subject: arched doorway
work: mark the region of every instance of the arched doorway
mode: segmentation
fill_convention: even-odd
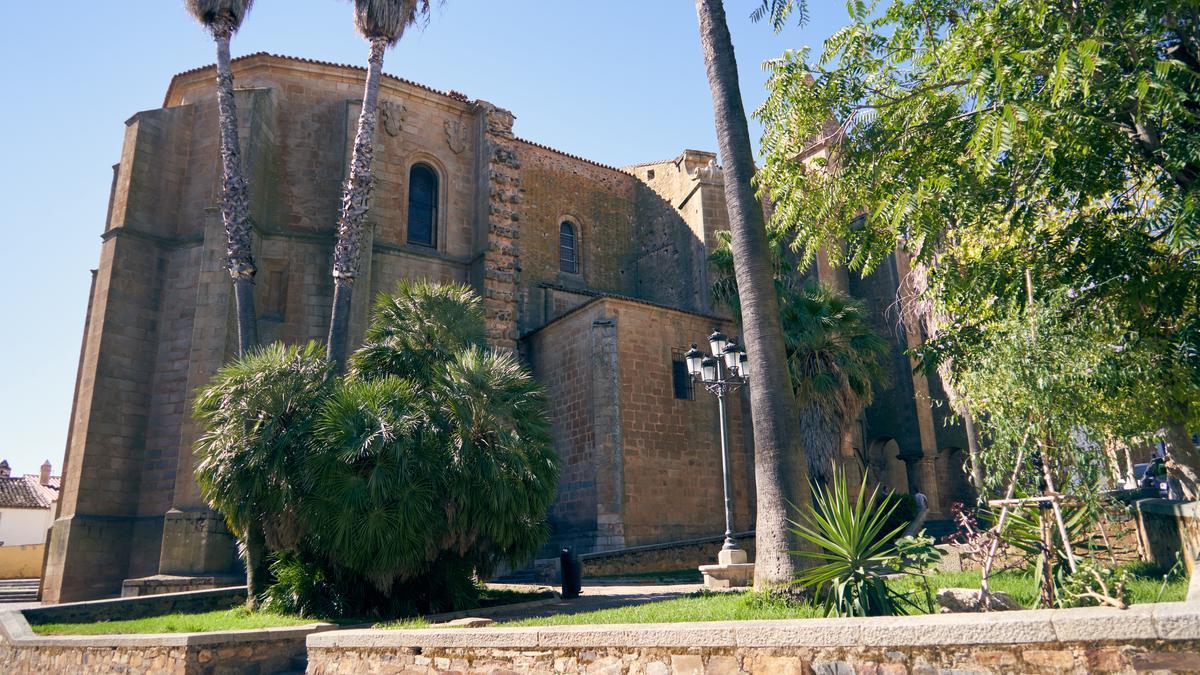
[[[974,504],[976,497],[967,472],[967,451],[961,447],[944,447],[939,451],[938,462],[938,477],[940,485],[940,492],[944,503],[948,510],[950,503],[959,502],[969,506]]]
[[[875,439],[868,447],[868,463],[869,477],[872,482],[887,488],[890,492],[901,493],[909,493],[909,485],[905,462],[899,457],[900,449],[894,438],[883,437]]]

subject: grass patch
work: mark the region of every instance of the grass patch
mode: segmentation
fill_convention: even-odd
[[[522,620],[503,623],[504,627],[519,627],[630,623],[660,623],[809,618],[824,616],[820,609],[803,602],[749,592],[708,593],[702,592],[673,599],[639,605],[566,615]],[[1179,576],[1169,579],[1164,587],[1162,575],[1135,577],[1130,586],[1132,603],[1143,603],[1182,601],[1186,596],[1188,579]],[[1003,572],[992,576],[990,583],[992,590],[1007,593],[1023,606],[1032,608],[1038,601],[1038,589],[1032,575],[1020,572]],[[980,584],[980,572],[944,572],[930,576],[935,595],[938,589],[951,587],[978,588]],[[887,582],[893,590],[907,595],[919,603],[922,591],[916,578],[910,577]]]
[[[528,619],[502,623],[506,627],[555,626],[589,624],[703,622],[708,621],[811,618],[821,616],[819,610],[807,604],[751,592],[701,592],[676,598],[639,605],[606,609],[574,614]]]
[[[217,610],[203,613],[185,614],[180,613],[129,620],[121,620],[80,623],[48,623],[31,625],[32,630],[39,635],[80,635],[137,634],[209,632],[307,625],[317,621],[278,614],[262,612],[252,612],[242,607],[226,610]]]
[[[1183,601],[1186,597],[1188,582],[1186,577],[1178,575],[1169,578],[1165,585],[1162,573],[1153,576],[1139,568],[1129,568],[1134,575],[1129,585],[1131,604]],[[1039,589],[1032,574],[1021,571],[1009,571],[992,575],[989,583],[991,590],[1007,593],[1019,604],[1027,608],[1035,608],[1039,597]],[[979,588],[981,581],[980,571],[944,572],[930,576],[935,595],[938,589],[954,587],[967,588]],[[917,578],[908,577],[888,582],[891,588],[902,593],[912,593],[914,598],[924,591]]]

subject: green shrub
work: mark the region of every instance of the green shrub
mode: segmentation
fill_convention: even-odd
[[[275,345],[230,367],[239,377],[218,378],[197,404],[206,427],[202,481],[210,498],[235,527],[253,513],[268,526],[268,539],[276,553],[271,567],[275,581],[262,600],[271,607],[308,616],[389,616],[472,607],[479,598],[474,576],[486,576],[501,560],[529,558],[546,539],[545,518],[556,488],[558,464],[551,447],[545,397],[527,369],[513,356],[486,348],[481,300],[468,287],[401,282],[396,291],[377,299],[365,345],[352,356],[350,374],[334,379],[316,346],[303,351]],[[221,465],[222,458],[236,458],[253,448],[249,460]]]

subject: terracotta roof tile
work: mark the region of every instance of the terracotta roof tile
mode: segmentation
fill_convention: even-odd
[[[0,507],[7,508],[28,508],[32,509],[49,508],[57,498],[58,492],[57,487],[42,486],[39,482],[39,477],[34,475],[27,475],[19,477],[0,478]],[[52,485],[56,484],[59,478],[54,476],[51,480]]]
[[[360,71],[365,72],[366,66],[346,64],[264,52],[257,52],[234,58],[231,63],[235,63],[254,58],[265,57],[303,63]],[[461,102],[468,102],[468,97],[460,92],[454,91],[444,91],[407,79],[384,73],[383,78],[396,81]],[[175,81],[181,77],[210,69],[215,69],[215,64],[209,64],[177,73],[172,79],[172,83],[168,90],[164,105],[166,106]]]

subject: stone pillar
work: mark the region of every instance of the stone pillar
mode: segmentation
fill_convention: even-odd
[[[159,566],[159,574],[187,575],[238,572],[236,542],[226,528],[221,516],[208,508],[200,494],[194,476],[195,459],[192,444],[199,433],[198,423],[188,415],[182,423],[174,491],[173,507],[164,516],[164,526]],[[226,252],[226,236],[219,208],[208,208],[205,215],[204,241],[200,265],[186,391],[193,392],[207,382],[226,360],[236,352],[236,322],[230,277],[225,268]]]
[[[491,344],[499,349],[515,350],[517,345],[517,293],[520,271],[519,239],[520,235],[520,215],[517,209],[521,199],[520,165],[512,131],[513,117],[509,111],[482,104],[484,117],[483,159],[487,174],[486,220],[486,245],[483,258],[483,298],[487,335]]]
[[[921,445],[921,457],[918,463],[916,479],[920,490],[926,495],[931,515],[947,515],[947,505],[943,504],[936,476],[934,462],[938,455],[937,438],[928,378],[918,370],[916,360],[909,357],[914,398],[913,402]],[[899,287],[896,294],[903,315],[909,301],[915,294],[910,278],[910,256],[901,249],[896,249],[895,258]],[[918,347],[923,341],[919,328],[906,321],[903,325],[907,349],[912,350]],[[910,471],[910,484],[914,477]]]
[[[624,491],[624,467],[620,401],[620,375],[618,359],[618,342],[617,319],[612,316],[594,320],[590,334],[590,368],[592,411],[591,419],[596,467],[596,511],[597,536],[593,551],[613,550],[625,546],[623,513]]]

